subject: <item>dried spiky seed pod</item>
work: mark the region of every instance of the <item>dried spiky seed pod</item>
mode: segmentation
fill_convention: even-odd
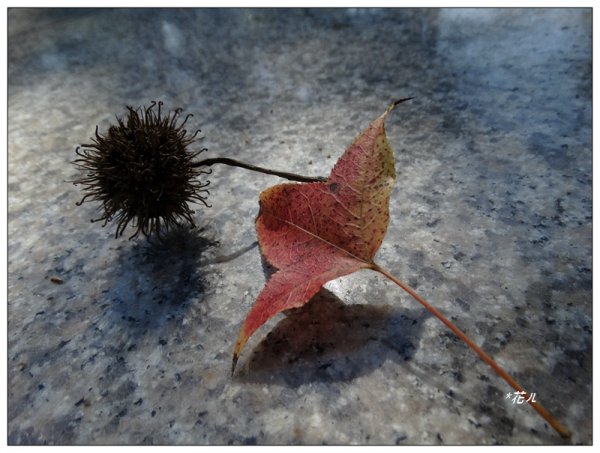
[[[79,158],[73,162],[85,175],[73,182],[83,186],[84,195],[78,206],[85,201],[101,201],[102,216],[91,221],[104,221],[103,226],[115,219],[117,223],[116,237],[121,236],[130,221],[135,229],[130,239],[141,233],[147,237],[154,233],[160,234],[179,223],[182,218],[194,227],[193,212],[189,207],[189,202],[200,202],[208,207],[207,198],[209,181],[200,180],[201,175],[210,174],[210,169],[203,169],[194,160],[205,148],[195,151],[188,150],[189,145],[203,138],[198,136],[199,129],[190,136],[184,126],[192,114],[187,115],[183,121],[177,124],[182,109],[178,108],[166,115],[161,114],[162,102],[152,102],[150,106],[136,109],[128,106],[126,120],[117,117],[117,125],[111,125],[105,135],[100,134],[97,127],[91,144],[83,144],[75,150]]]

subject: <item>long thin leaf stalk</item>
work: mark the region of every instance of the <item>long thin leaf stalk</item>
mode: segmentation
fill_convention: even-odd
[[[210,158],[195,162],[191,165],[194,167],[211,166],[215,164],[221,164],[238,167],[257,172],[281,177],[292,181],[303,182],[326,182],[328,178],[319,176],[315,177],[300,175],[288,172],[279,171],[257,166],[230,158],[222,157],[217,157],[215,158]],[[401,103],[414,99],[414,97],[407,97],[396,100],[389,105],[386,113],[388,113]]]
[[[373,264],[373,270],[379,272],[399,286],[427,309],[431,313],[447,326],[455,334],[471,348],[489,365],[514,389],[519,392],[525,392],[521,394],[540,415],[564,438],[570,438],[572,433],[566,428],[542,406],[531,398],[529,393],[517,382],[509,375],[489,356],[482,350],[463,332],[434,307],[426,301],[411,288],[376,264]]]
[[[305,182],[323,182],[328,179],[325,177],[314,177],[299,175],[292,173],[269,169],[253,165],[230,158],[220,157],[210,158],[195,162],[192,166],[194,167],[209,166],[216,164],[222,164],[239,167],[245,169],[270,175],[278,176],[292,181]]]

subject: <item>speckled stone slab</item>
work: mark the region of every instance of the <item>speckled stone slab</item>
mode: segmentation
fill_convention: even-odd
[[[387,9],[288,10],[252,9],[71,10],[9,9],[8,88],[8,442],[15,445],[34,444],[367,444],[384,445],[491,444],[526,445],[592,442],[592,286],[591,9]],[[174,231],[164,242],[114,238],[114,226],[90,222],[99,212],[94,204],[75,205],[82,195],[73,185],[75,146],[88,142],[97,124],[103,130],[130,105],[136,107],[157,99],[195,114],[189,126],[201,128],[208,156],[225,155],[260,165],[311,175],[326,175],[353,138],[395,98],[416,96],[393,112],[387,120],[388,137],[396,157],[397,181],[391,200],[391,224],[376,261],[409,284],[459,326],[573,432],[573,439],[564,442],[531,407],[506,398],[512,389],[451,332],[394,284],[367,270],[329,283],[306,307],[272,319],[250,339],[231,378],[231,358],[237,331],[266,279],[254,229],[260,191],[282,180],[220,165],[211,174],[211,208],[197,206],[197,230]]]

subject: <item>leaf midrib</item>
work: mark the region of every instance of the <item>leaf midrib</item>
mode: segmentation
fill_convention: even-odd
[[[360,262],[369,265],[366,267],[373,267],[375,263],[371,260],[366,260],[357,256],[340,246],[327,240],[320,236],[310,231],[305,229],[298,225],[292,222],[282,218],[267,211],[264,215],[268,215],[299,230],[308,235],[315,238],[324,243],[335,248],[340,251],[352,258]]]

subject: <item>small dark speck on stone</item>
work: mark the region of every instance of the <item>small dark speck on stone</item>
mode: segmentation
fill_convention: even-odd
[[[142,404],[143,402],[143,398],[139,398],[138,400],[133,403],[134,405],[138,406]]]
[[[159,344],[163,346],[167,344],[167,341],[165,339],[161,338],[159,340]]]
[[[469,422],[470,423],[477,428],[480,428],[482,425],[478,421],[474,420],[473,420],[469,418],[468,420]]]
[[[406,435],[402,435],[398,437],[397,436],[395,443],[397,445],[398,445],[402,442],[407,439],[407,437]]]
[[[439,223],[441,219],[440,218],[436,218],[438,219],[435,219],[426,223],[427,227],[433,227]]]
[[[465,254],[461,252],[458,252],[454,254],[453,257],[456,261],[460,261],[466,256]]]
[[[154,417],[156,414],[156,410],[152,410],[151,412],[151,416]]]
[[[455,302],[465,311],[470,311],[470,307],[469,303],[460,298],[455,298]]]
[[[480,402],[478,407],[480,411],[487,414],[491,413],[491,407],[488,405],[482,402]]]
[[[524,318],[523,317],[519,317],[515,320],[518,326],[525,328],[529,326],[529,325],[528,321]]]
[[[512,432],[512,431],[514,428],[514,421],[511,419],[505,416],[502,416],[500,419],[500,423],[506,427],[508,432]]]
[[[453,371],[452,374],[455,379],[459,382],[463,382],[464,380],[464,378],[461,372],[459,371]]]

